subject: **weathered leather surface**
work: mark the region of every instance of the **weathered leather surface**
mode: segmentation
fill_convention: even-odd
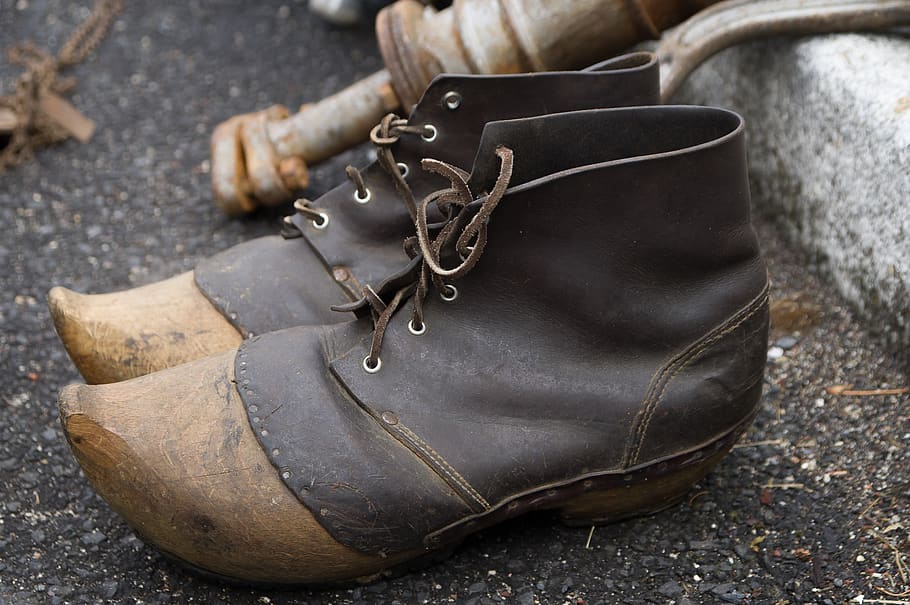
[[[320,328],[294,328],[244,343],[237,371],[250,377],[240,390],[246,405],[269,413],[249,416],[274,466],[290,470],[286,483],[338,541],[366,552],[391,552],[420,546],[430,532],[489,510],[518,494],[561,484],[590,473],[615,473],[649,464],[716,442],[754,414],[762,386],[768,331],[767,275],[750,218],[750,205],[741,117],[724,110],[694,107],[650,107],[577,112],[488,124],[470,180],[477,191],[489,188],[500,166],[491,150],[502,144],[514,150],[515,166],[510,188],[489,220],[489,241],[477,265],[456,283],[460,296],[447,304],[432,292],[425,302],[426,333],[417,337],[407,330],[412,303],[406,303],[392,318],[381,348],[382,369],[373,375],[364,371],[372,326],[369,319]],[[422,464],[436,476],[429,483]]]
[[[243,335],[264,333],[297,325],[349,321],[350,315],[328,311],[329,305],[349,302],[361,284],[373,284],[408,262],[402,248],[403,239],[413,234],[413,223],[391,179],[375,161],[362,172],[373,199],[365,205],[353,202],[354,186],[347,181],[315,201],[314,206],[325,209],[330,216],[329,226],[321,231],[299,214],[293,218],[304,237],[287,240],[276,237],[258,238],[202,261],[195,269],[196,283],[206,296]],[[651,53],[636,53],[599,63],[583,71],[503,75],[441,75],[432,82],[409,118],[410,124],[433,124],[438,132],[436,140],[428,142],[416,135],[403,135],[394,148],[395,159],[408,165],[408,181],[418,199],[446,184],[439,177],[420,170],[420,159],[430,157],[469,169],[485,123],[489,121],[580,109],[654,104],[659,102],[659,75],[656,60]],[[446,108],[442,101],[447,92],[458,92],[463,99],[455,111]]]
[[[396,550],[395,546],[418,542],[446,514],[466,515],[473,512],[434,470],[407,452],[368,411],[352,401],[327,370],[325,363],[326,345],[324,329],[315,325],[253,337],[246,342],[236,357],[237,386],[246,404],[251,424],[269,456],[278,464],[277,470],[298,497],[316,506],[311,511],[322,523],[342,528],[354,547],[379,552]],[[352,326],[354,339],[362,335],[363,326]],[[360,477],[374,477],[370,485],[361,482]],[[286,421],[294,422],[292,426],[278,426]]]

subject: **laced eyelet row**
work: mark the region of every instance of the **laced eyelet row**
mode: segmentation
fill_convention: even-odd
[[[410,319],[407,325],[407,329],[412,335],[419,336],[425,334],[427,330],[426,322],[417,324],[414,319]],[[377,358],[375,365],[370,363],[369,355],[364,358],[362,365],[363,369],[368,373],[374,374],[379,372],[382,365],[381,358]],[[443,301],[448,302],[454,301],[458,296],[458,291],[455,286],[448,284],[445,289],[440,295]]]
[[[420,323],[418,328],[413,318],[407,324],[408,329],[411,334],[419,336],[425,333],[427,328],[425,323]]]
[[[313,219],[311,222],[314,228],[321,230],[326,229],[330,221],[330,218],[328,214],[324,212],[318,212],[320,219]]]
[[[461,94],[455,91],[449,91],[444,95],[443,99],[443,103],[447,109],[453,111],[457,109],[460,105],[463,99]]]
[[[381,358],[377,357],[375,363],[373,364],[370,363],[370,356],[368,355],[363,359],[362,366],[367,373],[374,374],[379,372],[382,366]]]
[[[439,294],[442,301],[447,302],[452,302],[456,300],[458,296],[458,292],[457,288],[453,285],[447,284]]]
[[[371,189],[365,188],[363,196],[361,198],[360,192],[355,188],[353,196],[354,196],[354,201],[360,204],[365,204],[369,203],[372,197]]]
[[[448,177],[451,188],[439,190],[426,196],[417,207],[415,222],[416,236],[405,241],[405,250],[412,259],[420,259],[420,266],[415,265],[411,274],[412,282],[401,285],[389,299],[390,292],[384,292],[384,299],[369,285],[362,287],[362,298],[355,303],[333,307],[337,311],[355,311],[369,306],[372,315],[373,333],[368,354],[364,358],[362,364],[364,371],[371,374],[379,372],[382,365],[380,351],[392,317],[407,298],[414,296],[413,315],[407,325],[409,332],[417,337],[427,331],[423,306],[430,288],[435,288],[442,302],[451,303],[458,298],[459,292],[456,286],[443,280],[456,280],[474,268],[487,243],[487,226],[490,216],[506,193],[513,171],[513,153],[508,147],[498,146],[495,151],[501,162],[499,174],[493,187],[484,199],[478,201],[468,185],[469,175],[456,167],[437,160],[425,159],[421,162],[423,169]],[[427,209],[430,204],[446,204],[448,222],[441,229],[435,239],[430,239]],[[460,265],[448,268],[441,262],[442,252],[452,247],[469,254]],[[459,224],[464,225],[459,232],[452,227]],[[479,207],[472,206],[474,202],[480,202]],[[396,169],[395,175],[401,178]]]
[[[435,141],[438,135],[438,131],[434,124],[426,124],[422,126],[422,132],[418,131],[416,127],[409,127],[406,121],[397,118],[394,114],[389,114],[372,131],[370,137],[376,146],[377,159],[379,159],[385,168],[391,172],[391,168],[393,160],[389,146],[397,142],[402,133],[420,134],[421,138],[428,142]],[[348,176],[355,182],[355,189],[353,195],[354,201],[362,205],[370,202],[372,198],[371,190],[365,184],[360,171],[352,166],[347,167]],[[402,162],[395,162],[401,179],[407,178],[410,171],[409,166]],[[400,177],[396,174],[391,174],[397,182]],[[398,121],[397,125],[391,124],[392,121]],[[405,185],[402,181],[399,185]],[[394,132],[396,128],[401,129]]]
[[[353,194],[355,202],[362,204],[366,204],[370,202],[372,198],[372,194],[370,188],[365,188],[365,192],[363,196],[361,196],[359,191],[355,189]],[[401,174],[402,178],[406,178],[409,174],[409,167],[406,163],[398,162],[397,166]]]
[[[458,289],[453,285],[447,284],[443,290],[439,295],[444,302],[450,303],[456,300],[458,296]],[[416,336],[424,335],[427,329],[426,323],[418,323],[413,318],[407,323],[407,328],[410,333]],[[368,354],[363,360],[362,367],[366,372],[371,374],[378,373],[382,365],[381,358],[378,357],[375,364],[370,364],[370,358]]]
[[[310,207],[311,202],[303,197],[294,201],[294,208],[297,213],[301,214],[310,219],[309,221],[313,227],[320,230],[324,229],[329,225],[330,217],[328,213],[323,210]],[[294,229],[291,217],[284,217],[284,224]]]

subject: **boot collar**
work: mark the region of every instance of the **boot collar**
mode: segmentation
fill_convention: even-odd
[[[742,135],[743,119],[733,111],[717,108],[686,106],[652,106],[633,108],[628,107],[577,111],[509,120],[490,122],[484,128],[474,161],[469,184],[472,191],[480,192],[489,190],[495,182],[500,168],[494,150],[501,145],[509,148],[515,153],[515,164],[510,183],[510,190],[537,179],[553,178],[566,171],[582,170],[602,167],[611,163],[637,161],[675,154],[686,154],[704,146],[721,146],[730,138]],[[541,149],[553,151],[541,153]]]

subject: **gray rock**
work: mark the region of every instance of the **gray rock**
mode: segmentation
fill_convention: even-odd
[[[115,596],[119,588],[119,583],[113,580],[109,580],[102,583],[101,588],[101,592],[102,596],[109,599]]]
[[[778,339],[774,344],[784,350],[788,350],[792,348],[798,344],[798,339],[790,335],[786,335]]]
[[[669,597],[674,597],[682,594],[683,590],[679,583],[674,580],[669,580],[658,588],[658,592],[662,595]]]
[[[723,105],[739,111],[746,117],[754,205],[777,213],[790,238],[807,250],[840,291],[867,319],[881,323],[887,339],[895,344],[910,344],[910,205],[906,204],[910,183],[910,99],[906,85],[907,67],[910,62],[910,40],[898,36],[845,34],[810,38],[779,39],[742,45],[722,52],[694,73],[673,101]]]
[[[96,545],[106,540],[106,536],[104,533],[97,531],[93,531],[82,535],[81,539],[82,543],[86,545]]]
[[[482,581],[470,585],[468,588],[468,592],[473,595],[486,592],[488,588],[486,583]]]
[[[732,583],[724,583],[714,586],[711,590],[711,592],[717,595],[721,595],[726,594],[731,592],[735,589],[735,585]]]
[[[528,590],[520,592],[516,595],[516,603],[519,605],[534,605],[534,595],[533,591]]]

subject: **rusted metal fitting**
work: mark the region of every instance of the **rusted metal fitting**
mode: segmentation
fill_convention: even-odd
[[[263,111],[235,116],[216,127],[211,140],[212,185],[219,207],[231,216],[253,211],[259,205],[277,205],[292,199],[295,191],[306,187],[308,180],[307,164],[324,160],[365,140],[371,128],[387,113],[396,109],[399,103],[389,81],[389,72],[383,70],[317,103],[303,106],[291,117],[285,107],[277,105]]]
[[[659,37],[660,31],[680,22],[702,7],[712,4],[718,0],[575,0],[571,2],[555,2],[548,0],[456,0],[451,8],[441,11],[426,7],[415,0],[400,0],[382,11],[377,18],[376,31],[381,52],[396,91],[405,106],[415,103],[431,80],[440,73],[511,73],[571,69],[586,66],[620,52],[641,41]]]
[[[303,159],[291,157],[280,158],[268,137],[268,124],[272,121],[285,119],[290,114],[285,106],[275,105],[263,111],[235,116],[217,126],[211,140],[212,168],[211,172],[213,191],[222,210],[231,215],[237,215],[254,210],[258,202],[268,204],[281,202],[308,183],[308,174]]]

